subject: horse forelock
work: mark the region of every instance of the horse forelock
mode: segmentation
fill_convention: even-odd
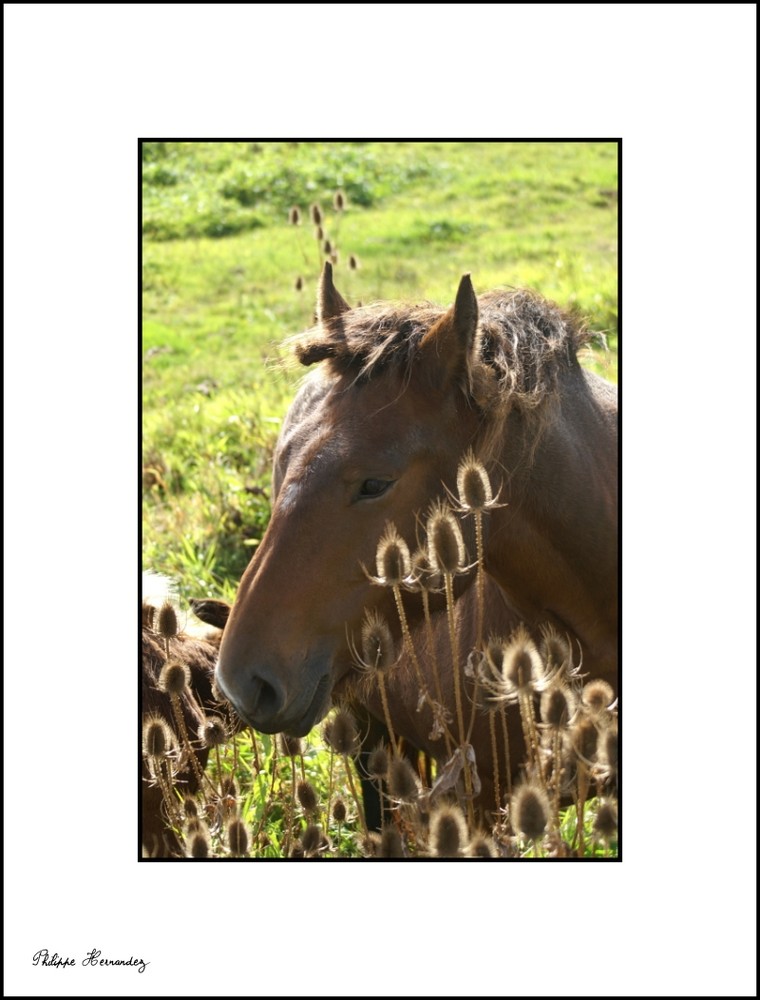
[[[478,297],[479,318],[477,334],[467,372],[459,383],[467,399],[482,413],[483,456],[497,452],[504,420],[513,409],[520,410],[533,425],[532,439],[537,442],[558,396],[561,373],[579,369],[577,353],[590,337],[573,317],[534,292],[525,289],[493,290]],[[380,377],[392,369],[409,378],[425,334],[447,310],[428,303],[415,305],[381,302],[354,309],[325,321],[295,339],[295,353],[303,365],[325,362],[329,374],[359,382]]]

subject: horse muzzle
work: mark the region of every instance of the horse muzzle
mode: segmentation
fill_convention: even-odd
[[[320,660],[303,663],[289,686],[283,681],[282,672],[259,666],[234,669],[221,657],[216,668],[216,683],[242,719],[257,731],[270,734],[282,732],[295,736],[305,736],[328,711],[331,703],[332,684],[329,664]]]

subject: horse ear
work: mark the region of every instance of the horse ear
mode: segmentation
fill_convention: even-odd
[[[350,307],[333,285],[333,268],[330,262],[326,260],[320,279],[317,298],[317,320],[321,323],[332,319],[350,310]]]
[[[454,305],[427,331],[420,344],[420,356],[425,359],[426,364],[443,370],[443,379],[447,383],[461,374],[469,371],[469,365],[475,342],[478,322],[478,304],[469,272],[461,278]]]

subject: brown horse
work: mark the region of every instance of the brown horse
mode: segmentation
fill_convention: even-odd
[[[376,607],[393,617],[393,600],[387,589],[372,585],[362,567],[374,567],[376,545],[389,521],[413,547],[422,515],[432,499],[455,489],[458,463],[469,448],[487,468],[501,505],[488,513],[485,526],[486,630],[506,632],[520,620],[532,628],[550,622],[582,650],[584,670],[617,686],[617,409],[615,388],[580,366],[576,356],[587,337],[553,305],[528,291],[494,292],[476,298],[469,275],[463,276],[452,308],[379,304],[351,309],[333,286],[331,265],[325,264],[318,295],[317,326],[297,341],[296,354],[305,366],[322,362],[305,380],[284,423],[275,457],[274,504],[270,525],[242,579],[221,646],[217,682],[243,718],[260,731],[305,734],[324,715],[353,666],[349,640],[359,634],[364,609]],[[390,698],[400,731],[422,748],[430,721],[416,714],[414,692],[399,680]],[[458,600],[462,633],[471,628],[475,603],[471,587]],[[421,635],[421,601],[407,597],[409,619]]]

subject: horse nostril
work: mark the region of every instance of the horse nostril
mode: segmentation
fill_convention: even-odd
[[[253,677],[251,684],[251,692],[250,711],[258,718],[264,719],[276,715],[280,708],[283,700],[275,686],[260,677]]]

